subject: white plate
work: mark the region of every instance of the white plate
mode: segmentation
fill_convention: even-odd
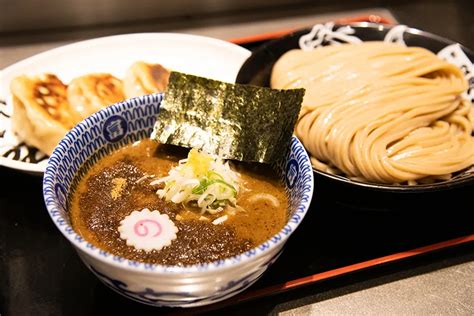
[[[231,43],[216,39],[200,36],[172,33],[140,33],[105,37],[79,42],[61,47],[33,56],[8,67],[0,73],[0,100],[6,100],[6,104],[0,104],[0,165],[35,174],[42,174],[46,166],[47,158],[35,149],[23,145],[11,132],[9,116],[12,112],[11,98],[9,90],[10,81],[15,77],[22,74],[33,75],[48,72],[55,74],[67,84],[75,77],[89,73],[100,72],[110,73],[119,78],[123,78],[126,70],[133,62],[140,60],[153,63],[159,63],[169,69],[233,83],[241,66],[250,55],[250,51]]]

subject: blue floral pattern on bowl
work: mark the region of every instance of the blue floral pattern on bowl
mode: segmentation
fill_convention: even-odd
[[[183,267],[148,264],[119,257],[98,248],[88,242],[75,232],[70,225],[67,209],[68,192],[74,188],[77,174],[86,172],[88,168],[104,156],[126,144],[148,137],[152,131],[163,95],[159,93],[122,101],[101,111],[84,120],[68,133],[59,144],[50,158],[43,178],[43,192],[46,206],[53,221],[58,228],[77,250],[80,257],[95,275],[105,284],[122,295],[145,304],[157,306],[174,306],[189,307],[213,303],[237,294],[253,284],[278,257],[286,240],[301,222],[308,209],[313,194],[313,175],[308,155],[297,138],[293,137],[286,157],[275,164],[275,168],[284,181],[289,199],[290,218],[281,231],[259,246],[239,255],[223,260]]]

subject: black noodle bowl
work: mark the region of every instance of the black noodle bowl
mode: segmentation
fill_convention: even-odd
[[[312,28],[306,28],[268,42],[255,50],[242,66],[237,76],[236,82],[238,83],[269,87],[271,74],[274,65],[279,58],[286,52],[290,50],[299,48],[299,40],[301,36],[309,33]],[[315,169],[313,169],[316,174],[325,178],[331,181],[351,186],[357,186],[362,189],[406,193],[428,192],[429,191],[447,190],[474,183],[474,165],[461,171],[454,173],[452,178],[448,180],[435,182],[430,184],[403,185],[383,184],[365,182],[353,180],[345,176],[341,175],[332,174]],[[403,32],[403,41],[409,46],[417,46],[422,47],[436,53],[451,44],[457,44],[455,42],[433,34],[412,28],[406,28]],[[357,37],[364,41],[381,41],[393,27],[385,25],[363,22],[350,25],[354,32],[352,35]],[[472,61],[474,60],[474,53],[460,44],[460,47],[468,58]],[[344,25],[335,25],[334,30],[340,27]],[[470,82],[471,89],[473,89],[474,82]],[[323,43],[323,45],[329,45],[329,43]]]

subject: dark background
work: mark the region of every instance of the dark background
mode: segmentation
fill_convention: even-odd
[[[200,27],[256,21],[294,16],[303,16],[344,11],[360,10],[368,8],[382,8],[389,9],[401,23],[446,37],[461,43],[473,49],[474,45],[473,2],[469,0],[448,1],[436,0],[430,1],[416,0],[378,1],[362,0],[358,1],[346,0],[251,0],[233,1],[229,0],[203,1],[179,0],[171,1],[137,0],[124,0],[120,1],[106,0],[98,2],[94,0],[46,0],[42,1],[30,0],[16,1],[0,0],[2,10],[0,22],[0,45],[18,44],[61,39],[77,39],[133,32],[158,32],[172,29]]]

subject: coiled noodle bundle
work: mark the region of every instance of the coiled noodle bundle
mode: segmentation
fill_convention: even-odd
[[[328,172],[343,173],[352,178],[379,183],[408,183],[427,182],[439,179],[449,179],[452,173],[474,165],[473,110],[471,102],[461,96],[469,86],[459,68],[440,59],[428,50],[417,47],[405,47],[397,44],[378,42],[368,42],[360,44],[346,44],[322,47],[312,51],[292,50],[283,55],[274,66],[270,86],[281,89],[306,88],[306,93],[295,132],[312,156],[312,163],[315,168]]]

